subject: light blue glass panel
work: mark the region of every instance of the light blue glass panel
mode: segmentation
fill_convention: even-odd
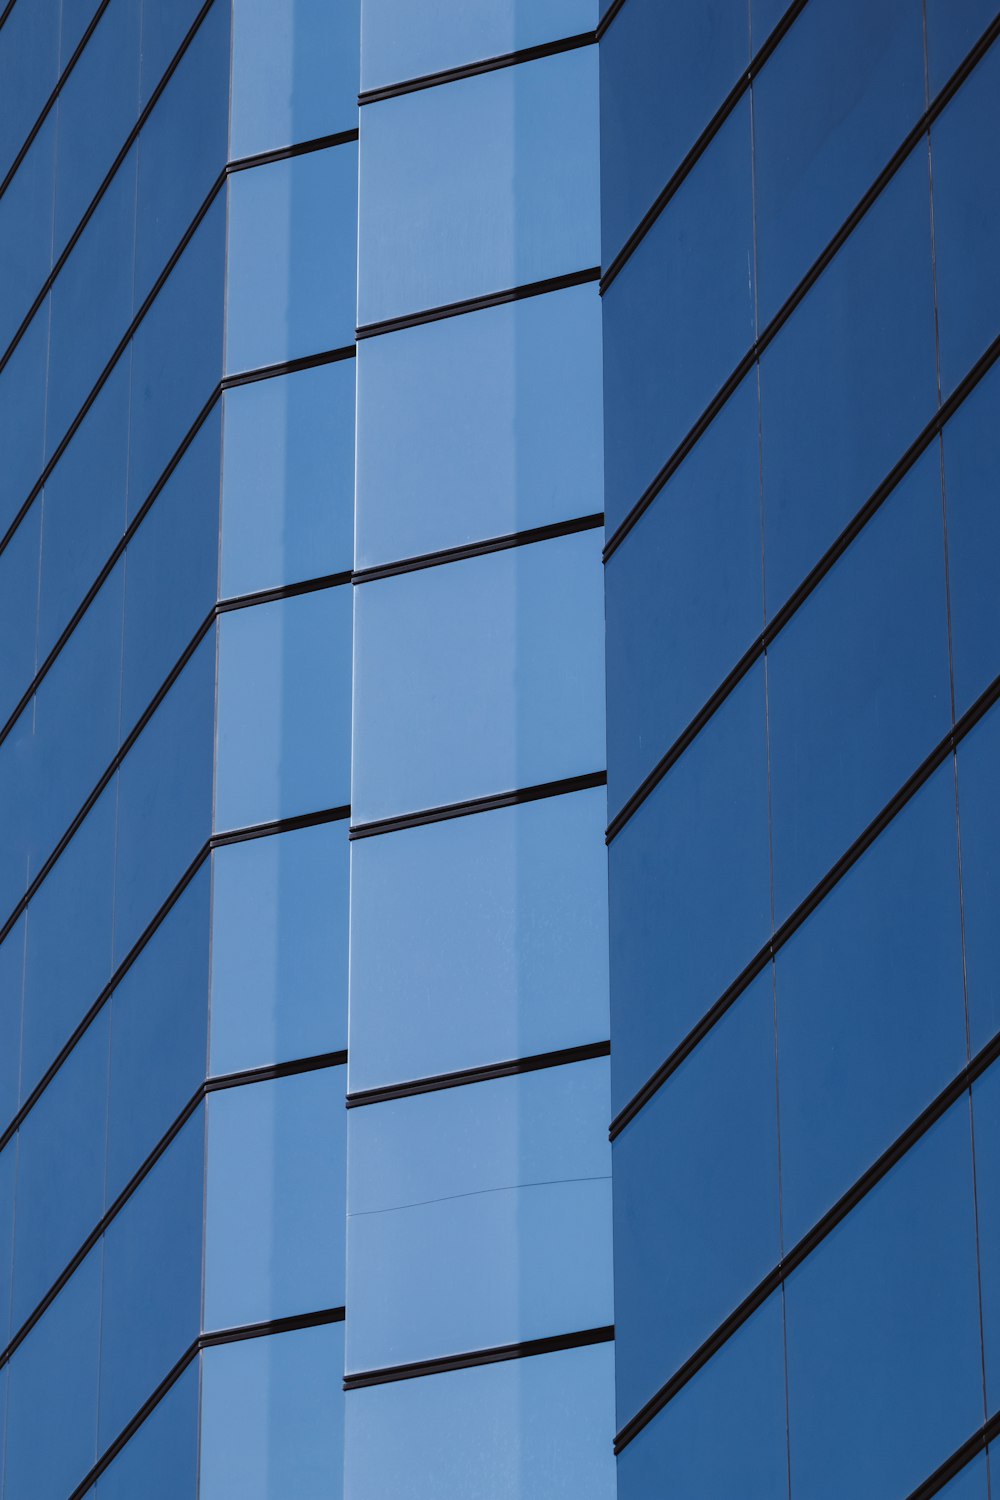
[[[458,818],[352,843],[350,1088],[357,1090],[602,1040],[608,1032],[607,869],[604,841],[605,793],[599,788],[470,817]]]
[[[603,510],[603,478],[600,298],[589,284],[363,341],[358,346],[358,454],[357,567],[361,567],[439,550]]]
[[[229,236],[227,274],[226,372],[246,371],[330,349],[346,347],[354,342],[357,230],[357,146],[348,143],[235,173],[229,180]]]
[[[96,1500],[167,1500],[192,1500],[197,1491],[199,1411],[199,1364],[195,1359],[150,1414],[88,1495]]]
[[[599,262],[597,59],[595,48],[585,48],[366,106],[364,113],[364,189],[361,197],[359,236],[359,322],[363,324],[582,270]]]
[[[0,1128],[4,1128],[16,1111],[19,1100],[19,1084],[21,1060],[22,1008],[27,918],[23,915],[10,931],[0,947]],[[6,1321],[0,1317],[0,1337]]]
[[[230,158],[235,159],[356,128],[359,54],[359,0],[235,0],[233,7],[233,42]]]
[[[600,1326],[612,1322],[610,1154],[606,1133],[608,1106],[608,1061],[598,1059],[361,1107],[350,1111],[349,1285],[348,1368],[359,1371]]]
[[[35,670],[41,536],[41,506],[36,500],[0,556],[0,639],[5,643],[0,662],[0,725],[4,724],[31,685]]]
[[[958,789],[961,826],[964,936],[971,1048],[974,1055],[1000,1031],[1000,927],[996,916],[1000,899],[1000,799],[996,767],[1000,761],[1000,711],[995,708],[958,747]]]
[[[221,847],[213,854],[211,1071],[220,1074],[345,1049],[347,1044],[347,1006],[349,849],[346,819]]]
[[[610,854],[610,908],[614,1109],[620,1109],[665,1059],[768,939],[771,924],[764,674],[759,664],[740,684],[612,843]]]
[[[650,1500],[654,1496],[675,1496],[689,1500],[781,1499],[789,1495],[782,1311],[780,1294],[771,1297],[622,1452],[618,1464],[618,1500]],[[620,1422],[632,1414],[619,1410]]]
[[[433,0],[417,9],[398,5],[395,0],[363,0],[361,48],[362,88],[367,90],[529,48],[592,30],[597,20],[597,0],[480,0],[472,6],[465,0]]]
[[[216,828],[233,829],[349,803],[350,768],[351,589],[343,585],[224,614],[220,622]]]
[[[355,591],[355,668],[353,817],[356,822],[592,772],[604,767],[603,592],[599,531],[591,531],[364,584]]]
[[[489,1500],[614,1500],[615,1472],[612,1442],[613,1345],[599,1345],[353,1390],[346,1398],[345,1496],[350,1500],[386,1500],[386,1496],[406,1494],[408,1500],[455,1500],[489,1496]]]
[[[204,1326],[219,1329],[344,1305],[345,1068],[337,1066],[213,1092],[208,1100],[208,1170],[207,1174]]]
[[[224,393],[221,596],[227,598],[350,570],[353,560],[355,363],[350,359],[237,387]]]
[[[344,1395],[342,1390],[343,1324],[332,1324],[209,1348],[203,1355],[199,1500],[229,1500],[236,1494],[244,1500],[273,1500],[277,1496],[294,1496],[296,1500],[327,1500],[340,1493],[343,1464]]]
[[[44,122],[17,172],[0,199],[0,351],[5,350],[45,280],[52,263],[52,235],[55,173],[56,117],[53,110]]]
[[[992,1415],[1000,1406],[1000,1228],[1000,1069],[995,1062],[987,1073],[976,1082],[972,1091],[976,1174],[980,1272],[982,1280],[982,1308],[987,1411]]]
[[[839,1500],[845,1495],[908,1495],[982,1424],[983,1392],[969,1106],[963,1098],[867,1196],[786,1282],[789,1424],[792,1493]]]

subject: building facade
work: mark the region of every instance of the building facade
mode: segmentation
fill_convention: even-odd
[[[203,0],[8,0],[0,14],[0,1374],[3,1500],[555,1500],[990,1499],[989,1442],[1000,1429],[1000,755],[996,362],[1000,349],[1000,14],[985,0]]]

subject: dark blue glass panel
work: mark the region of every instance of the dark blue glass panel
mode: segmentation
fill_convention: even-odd
[[[613,1108],[621,1109],[768,939],[771,924],[764,674],[760,664],[749,673],[610,846]]]
[[[374,1368],[605,1325],[612,1321],[610,1150],[607,1140],[608,1063],[598,1059],[366,1106],[349,1111],[351,1176],[348,1225],[349,1307],[347,1362],[350,1370]]]
[[[4,1128],[16,1111],[19,1100],[19,1088],[26,928],[27,918],[23,915],[0,945],[0,1128]],[[0,1338],[6,1325],[6,1320],[0,1317]]]
[[[786,1282],[789,1425],[792,1494],[805,1493],[818,1500],[842,1500],[843,1495],[907,1495],[975,1431],[984,1418],[969,1107],[964,1098],[923,1138]]]
[[[606,266],[658,196],[745,69],[749,57],[748,4],[743,0],[686,0],[667,6],[660,0],[629,0],[601,42],[601,143],[603,258]]]
[[[940,90],[968,52],[995,17],[996,7],[993,0],[964,0],[960,5],[951,0],[927,0],[926,7],[927,43],[929,62],[929,84],[932,97]]]
[[[88,1495],[97,1500],[179,1500],[189,1500],[197,1494],[198,1470],[199,1396],[199,1365],[194,1360],[154,1409]]]
[[[362,8],[362,87],[367,90],[539,45],[593,29],[597,19],[597,0],[480,0],[473,6],[462,0],[433,0],[416,10],[392,0],[366,0]]]
[[[41,505],[36,502],[28,512],[6,548],[0,554],[0,639],[4,643],[0,663],[0,726],[5,722],[31,684],[35,669],[41,535]]]
[[[753,235],[750,103],[745,98],[735,109],[603,298],[608,530],[612,532],[636,502],[743,357],[754,338],[753,275]]]
[[[140,83],[141,103],[146,104],[159,83],[166,69],[183,43],[201,7],[198,0],[171,0],[170,5],[164,5],[162,0],[143,0],[142,59]]]
[[[196,1337],[199,1330],[202,1257],[204,1114],[199,1108],[109,1226],[105,1235],[100,1388],[99,1447],[102,1451],[110,1444]]]
[[[926,155],[914,151],[761,359],[761,382],[767,600],[768,614],[775,612],[907,449],[937,407],[934,318]]]
[[[894,820],[777,956],[778,1033],[781,1104],[783,1220],[787,1245],[793,1245],[962,1069],[967,1057],[953,765],[949,762]]]
[[[228,1500],[236,1494],[244,1500],[272,1500],[275,1495],[295,1496],[295,1500],[326,1500],[340,1490],[344,1451],[343,1324],[335,1324],[242,1341],[206,1350],[203,1356],[199,1500]]]
[[[365,111],[365,190],[361,198],[359,322],[366,323],[581,270],[599,262],[597,57],[595,48],[585,48],[368,106]]]
[[[213,856],[211,1070],[217,1075],[347,1048],[349,849],[346,819],[327,824],[218,848]]]
[[[5,175],[54,86],[58,78],[61,0],[31,0],[26,4],[15,3],[0,35],[0,175]]]
[[[604,765],[603,597],[598,530],[371,582],[355,590],[355,666],[353,820],[357,822],[596,771]]]
[[[209,1097],[204,1316],[207,1329],[225,1328],[344,1305],[345,1119],[346,1068],[335,1067],[219,1090]]]
[[[751,0],[750,8],[751,14],[752,49],[754,53],[758,53],[790,7],[792,0]]]
[[[224,614],[220,623],[217,770],[215,822],[217,829],[231,829],[347,804],[350,800],[351,588],[343,585]]]
[[[105,1162],[110,1018],[106,1009],[97,1016],[50,1083],[18,1131],[17,1200],[15,1222],[12,1327],[18,1328],[63,1270],[102,1215],[105,1205]]]
[[[956,716],[964,713],[1000,672],[1000,574],[996,561],[1000,544],[1000,515],[995,501],[997,468],[1000,463],[1000,367],[994,367],[973,391],[948,424],[942,438],[947,519],[951,625]]]
[[[754,83],[755,174],[757,217],[759,315],[762,328],[767,324],[843,222],[920,117],[924,108],[924,41],[922,0],[885,0],[874,6],[867,0],[811,0]]]
[[[218,570],[220,459],[220,410],[216,404],[128,545],[125,566],[125,607],[122,700],[122,731],[126,736],[210,614],[216,601]]]
[[[60,48],[60,68],[65,68],[97,11],[101,0],[63,0]]]
[[[789,1495],[782,1311],[780,1294],[771,1297],[624,1450],[618,1462],[618,1500],[650,1500],[654,1496],[696,1497],[700,1500],[734,1500],[735,1496],[780,1500]]]
[[[603,510],[603,482],[600,300],[595,287],[587,285],[362,341],[358,348],[359,427],[357,567],[362,567],[506,534]]]
[[[236,0],[233,9],[233,42],[230,156],[235,159],[356,128],[359,43],[359,0],[342,0],[332,6],[328,0]]]
[[[604,1344],[465,1369],[444,1376],[405,1380],[361,1389],[347,1396],[346,1494],[353,1500],[385,1500],[385,1496],[404,1494],[411,1500],[457,1500],[479,1494],[497,1500],[614,1500],[615,1472],[612,1441],[613,1345]]]
[[[0,450],[4,455],[4,463],[0,470],[0,524],[6,532],[42,471],[45,447],[45,406],[49,332],[49,301],[48,297],[37,313],[0,374]]]
[[[953,1480],[938,1492],[943,1500],[987,1500],[989,1492],[987,1457],[981,1453]]]
[[[600,788],[475,816],[455,819],[353,842],[351,856],[351,1089],[357,1090],[602,1040],[608,1033],[607,870],[604,842],[605,794]]]
[[[995,1064],[974,1086],[972,1095],[975,1150],[980,1273],[982,1278],[982,1304],[987,1411],[992,1415],[1000,1406],[1000,1272],[998,1258],[1000,1243],[1000,1067]]]
[[[8,1496],[30,1496],[32,1500],[63,1500],[85,1476],[96,1457],[99,1345],[101,1329],[101,1245],[96,1246],[15,1354],[9,1366],[5,1491]]]
[[[29,707],[18,719],[0,747],[0,826],[5,831],[0,846],[0,910],[8,913],[24,892],[27,883],[28,861],[28,823],[32,800],[32,781],[34,742],[32,732],[32,715]]]
[[[115,914],[115,959],[120,962],[204,845],[211,830],[215,677],[215,632],[209,632],[126,757],[119,774],[119,811]]]
[[[961,826],[964,930],[971,1047],[974,1055],[1000,1031],[1000,926],[996,918],[1000,896],[1000,789],[997,782],[997,766],[1000,761],[1000,710],[995,708],[958,747],[958,783]]]
[[[605,575],[608,664],[608,760],[610,809],[616,812],[699,711],[760,632],[763,622],[757,383],[754,375],[741,385],[678,472],[608,562]]]
[[[5,1346],[11,1333],[11,1298],[13,1259],[13,1242],[17,1161],[17,1141],[15,1136],[0,1153],[0,1278],[0,1338]],[[0,1393],[0,1399],[5,1400],[6,1392],[4,1388]]]
[[[354,343],[357,227],[357,146],[349,143],[239,172],[229,179],[229,242],[227,268],[226,373],[249,370],[330,349],[345,347]]]
[[[782,921],[842,854],[948,730],[951,718],[939,460],[933,449],[914,467],[769,648],[769,696],[776,921]]]
[[[614,1146],[617,1394],[620,1423],[636,1412],[777,1263],[781,1256],[773,976],[769,966],[617,1139]]]
[[[349,570],[353,562],[355,362],[347,360],[238,387],[224,393],[221,597],[231,597]]]
[[[202,867],[124,976],[111,998],[111,1067],[108,1135],[107,1198],[112,1203],[179,1115],[206,1076],[209,957],[210,887],[208,867]]]
[[[55,111],[47,117],[13,179],[0,199],[0,351],[5,350],[42,285],[51,266],[56,132]]]

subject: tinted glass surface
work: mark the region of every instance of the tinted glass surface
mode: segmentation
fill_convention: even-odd
[[[1000,1192],[998,1186],[1000,1167],[1000,1069],[995,1065],[974,1085],[972,1094],[980,1263],[987,1410],[992,1414],[1000,1403],[1000,1278],[997,1267],[997,1248],[1000,1243]]]
[[[962,846],[963,907],[971,1046],[974,1054],[1000,1031],[1000,931],[995,917],[1000,897],[1000,797],[997,785],[996,769],[1000,752],[1000,715],[995,708],[958,747],[958,784]]]
[[[932,95],[936,94],[995,17],[995,8],[991,0],[968,0],[959,7],[946,0],[927,0],[927,34],[929,65],[929,82]]]
[[[341,0],[332,6],[328,0],[237,0],[233,7],[233,40],[230,156],[234,159],[354,128],[357,122],[359,27],[359,0]]]
[[[145,1500],[171,1500],[196,1493],[198,1464],[199,1370],[195,1360],[153,1410],[90,1492],[98,1500],[134,1500],[138,1494]]]
[[[5,349],[20,325],[51,266],[55,171],[56,116],[50,113],[0,201],[0,274],[3,280],[0,295],[0,349]]]

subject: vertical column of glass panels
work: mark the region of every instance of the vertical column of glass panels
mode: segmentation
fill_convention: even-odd
[[[346,1493],[354,1500],[388,1495],[605,1496],[611,1492],[610,1193],[607,1140],[605,800],[602,686],[600,320],[597,292],[597,80],[591,4],[438,8],[433,17],[388,0],[363,0],[351,920]]]

